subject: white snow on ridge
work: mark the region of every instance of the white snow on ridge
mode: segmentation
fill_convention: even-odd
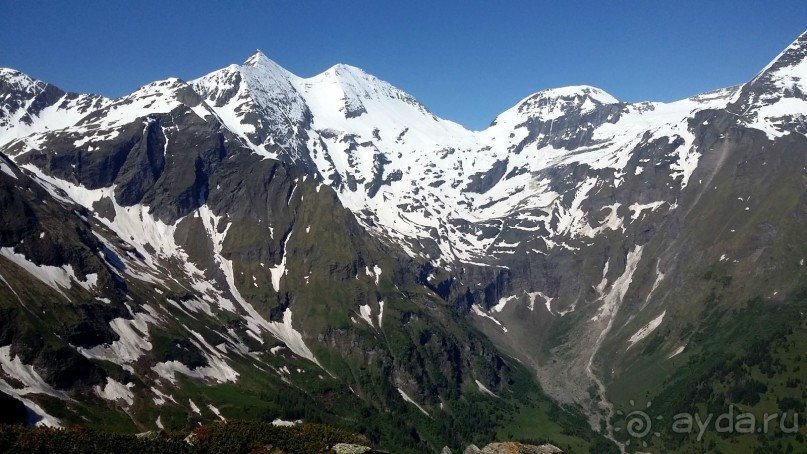
[[[381,300],[377,303],[379,304],[379,308],[378,323],[379,328],[382,328],[382,323],[384,307],[384,302],[385,301]]]
[[[493,312],[501,312],[509,301],[510,301],[519,297],[516,295],[512,295],[512,296],[500,298],[497,304],[491,308],[492,313]]]
[[[641,217],[642,213],[646,210],[653,211],[667,202],[661,201],[657,201],[646,204],[640,204],[636,203],[629,206],[629,209],[631,213],[631,222]]]
[[[0,282],[1,282],[11,290],[11,291],[16,297],[18,301],[21,305],[25,306],[25,305],[19,295],[16,291],[4,277],[0,274]]]
[[[232,65],[192,81],[191,85],[204,97],[226,127],[242,137],[253,150],[263,156],[271,158],[277,157],[272,148],[275,144],[283,148],[295,147],[295,143],[287,140],[286,132],[295,130],[296,125],[303,122],[309,110],[294,84],[300,79],[278,65],[258,51],[242,65]],[[245,111],[258,111],[275,133],[270,135],[262,144],[252,140],[256,132],[255,126],[249,122],[242,122]],[[222,98],[225,94],[234,91],[231,97],[227,99]]]
[[[177,403],[173,396],[164,393],[155,387],[152,386],[150,389],[152,393],[154,393],[156,397],[153,397],[154,404],[158,406],[165,404],[169,400],[175,403]]]
[[[678,355],[684,351],[686,347],[686,345],[681,345],[683,346],[680,346],[669,355],[667,357],[668,360]]]
[[[302,423],[302,420],[289,421],[280,419],[281,418],[277,418],[273,420],[271,424],[274,426],[289,427]]]
[[[35,423],[35,427],[46,427],[57,428],[62,427],[61,420],[49,414],[36,403],[25,397],[17,393],[15,389],[8,385],[4,380],[0,379],[0,390],[15,397],[24,404],[27,409],[38,419]]]
[[[529,298],[529,303],[528,308],[532,311],[534,310],[534,306],[536,297],[540,297],[544,299],[546,308],[549,313],[552,313],[551,304],[554,298],[547,297],[546,295],[541,292],[525,292]]]
[[[292,312],[290,308],[287,308],[283,315],[283,323],[271,322],[269,331],[276,336],[279,340],[283,341],[290,350],[299,356],[306,358],[319,366],[320,365],[310,350],[305,344],[302,338],[302,334],[293,328],[292,323]]]
[[[283,241],[281,261],[275,266],[270,268],[270,272],[272,285],[275,292],[280,292],[280,279],[287,273],[286,262],[288,253],[287,249],[289,240],[293,232],[289,231]]]
[[[398,391],[401,396],[405,401],[410,403],[417,407],[417,409],[421,411],[424,415],[429,416],[429,413],[422,407],[407,395],[402,389],[398,388],[397,389]]]
[[[579,86],[570,86],[546,89],[530,95],[520,101],[513,107],[499,115],[494,121],[494,125],[506,125],[511,128],[515,129],[528,118],[538,118],[542,120],[552,120],[560,118],[570,110],[579,109],[584,112],[591,111],[597,105],[618,104],[619,100],[599,88],[585,85]]]
[[[109,104],[111,100],[95,95],[79,95],[71,99],[70,95],[66,94],[49,106],[36,113],[29,111],[38,100],[36,96],[44,92],[46,83],[35,80],[24,74],[8,68],[0,68],[0,78],[10,89],[22,91],[29,99],[25,99],[23,104],[13,113],[6,112],[4,121],[0,121],[0,148],[16,139],[33,134],[50,130],[57,130],[74,125],[88,114]]]
[[[0,249],[0,256],[9,260],[59,293],[67,299],[67,295],[62,290],[71,288],[71,282],[72,268],[67,272],[68,264],[64,267],[57,267],[45,265],[37,265],[31,262],[22,254],[17,253],[11,248],[4,247]]]
[[[0,378],[0,382],[4,383],[5,387],[13,389],[13,394],[19,396],[30,394],[44,394],[64,400],[70,399],[64,392],[55,389],[43,380],[32,366],[23,364],[19,356],[15,356],[12,360],[10,353],[11,345],[0,347],[0,367],[6,375],[22,383],[24,388],[13,388]]]
[[[223,417],[218,409],[219,408],[217,408],[211,404],[208,404],[208,408],[219,418],[223,421],[226,421],[226,418]]]
[[[87,358],[105,360],[120,365],[125,368],[131,369],[131,365],[152,348],[148,328],[148,324],[157,324],[158,320],[147,312],[132,313],[133,319],[117,318],[108,323],[113,330],[120,338],[110,344],[99,345],[91,348],[76,347],[77,351]]]
[[[786,117],[793,116],[803,123],[807,117],[807,100],[796,98],[789,98],[785,97],[771,104],[767,104],[757,107],[750,115],[754,116],[753,120],[746,123],[747,126],[760,130],[766,133],[771,140],[787,135],[790,132],[782,130],[777,124]],[[803,76],[807,79],[807,70]]]
[[[181,373],[187,376],[202,379],[212,379],[220,383],[229,382],[236,382],[239,375],[226,361],[226,357],[222,350],[213,346],[199,333],[183,325],[183,327],[192,335],[188,339],[203,355],[208,364],[207,366],[202,366],[190,369],[184,364],[176,360],[172,361],[158,363],[151,368],[162,378],[166,379],[172,383],[176,382],[175,373]]]
[[[27,272],[59,293],[66,298],[67,297],[62,290],[71,288],[73,281],[88,291],[92,291],[97,282],[98,274],[87,274],[84,281],[78,278],[70,264],[59,267],[44,265],[37,265],[30,261],[22,254],[17,253],[11,248],[0,248],[0,256],[4,257],[23,269]]]
[[[628,349],[638,342],[644,339],[656,329],[661,324],[666,313],[666,310],[657,317],[652,320],[646,325],[640,329],[628,340],[629,344]]]
[[[430,238],[437,230],[439,257],[429,257],[441,265],[456,260],[471,263],[485,263],[495,239],[479,237],[479,232],[464,232],[443,221],[450,219],[489,224],[539,207],[548,213],[539,222],[550,231],[546,245],[563,248],[564,243],[549,237],[591,237],[607,230],[624,230],[624,222],[617,214],[618,204],[599,214],[587,213],[583,203],[602,180],[591,178],[580,185],[570,206],[550,189],[550,181],[535,181],[534,174],[550,167],[583,164],[595,169],[624,170],[637,146],[648,140],[683,138],[683,142],[673,153],[672,172],[683,188],[700,160],[686,121],[698,110],[724,107],[737,89],[720,90],[676,102],[625,104],[597,87],[581,86],[555,88],[534,93],[497,117],[493,125],[482,131],[470,131],[455,123],[436,117],[407,93],[355,67],[339,64],[312,78],[298,77],[258,52],[242,65],[232,65],[192,81],[191,86],[207,101],[196,108],[200,117],[212,112],[259,155],[277,158],[277,145],[294,161],[306,152],[325,179],[338,176],[339,182],[351,179],[359,183],[354,191],[343,185],[334,187],[343,205],[354,212],[371,233],[392,238],[412,256],[420,253],[412,248],[419,238]],[[613,117],[594,128],[590,145],[572,150],[554,147],[528,138],[527,120],[554,121],[571,112],[585,114],[606,106]],[[177,92],[190,87],[177,79],[169,79],[144,86],[132,95],[112,102],[102,126],[107,127],[155,112],[166,112],[179,106]],[[520,171],[499,180],[483,194],[465,191],[471,176],[506,162],[505,174]],[[377,180],[378,172],[401,175],[370,195],[368,182]],[[273,288],[278,291],[285,272],[285,255],[270,271]],[[496,254],[515,253],[506,243],[499,243]],[[556,229],[549,226],[554,215],[562,221]],[[606,218],[597,225],[589,225],[594,215]],[[381,268],[373,274],[378,285]],[[256,113],[259,120],[245,116]],[[381,171],[376,163],[385,162]]]
[[[201,219],[206,230],[213,241],[214,249],[214,259],[221,267],[233,298],[247,314],[243,316],[249,329],[248,333],[254,334],[267,331],[283,342],[292,352],[313,362],[320,365],[302,339],[302,334],[293,328],[291,319],[292,313],[290,307],[283,313],[283,322],[271,322],[267,320],[248,302],[241,295],[235,283],[235,275],[232,262],[222,257],[221,252],[223,243],[231,224],[227,225],[223,232],[219,233],[218,226],[222,218],[212,213],[207,205],[203,205],[198,211],[198,215]],[[290,237],[293,232],[290,231],[284,240],[283,257],[280,264],[274,268],[283,269],[284,273],[277,273],[277,282],[275,282],[275,273],[272,274],[274,288],[279,291],[280,277],[285,273],[286,249]],[[229,301],[226,305],[222,304],[221,308],[235,312],[234,306]],[[259,336],[253,335],[260,342],[264,342]],[[185,367],[177,364],[173,367]],[[232,376],[229,372],[224,376]],[[164,370],[167,375],[170,370]],[[221,297],[220,302],[225,300]]]
[[[508,332],[507,328],[500,322],[495,318],[487,313],[482,309],[480,305],[476,304],[471,306],[471,310],[474,314],[489,320],[491,321],[500,327],[504,333]]]
[[[642,257],[643,246],[636,246],[633,250],[628,253],[626,260],[626,266],[622,275],[614,281],[608,292],[602,296],[602,305],[593,319],[599,320],[604,317],[609,320],[607,330],[610,329],[611,324],[620,304],[628,290],[632,281],[633,275]]]
[[[475,305],[472,305],[471,309],[473,313],[484,318],[490,319],[492,321],[496,324],[500,326],[502,326],[500,322],[493,317],[486,313],[478,304],[473,304]]]
[[[210,357],[205,355],[209,365],[198,367],[191,369],[184,364],[176,360],[158,363],[151,368],[162,378],[167,380],[172,383],[176,383],[177,379],[175,374],[180,373],[187,376],[202,379],[212,379],[219,383],[230,382],[236,382],[239,374],[221,358]]]
[[[121,400],[125,401],[130,407],[134,401],[134,395],[130,388],[134,388],[134,383],[130,383],[124,385],[111,378],[107,377],[107,382],[103,389],[100,385],[96,385],[94,389],[96,394],[101,398],[112,401]]]
[[[484,394],[486,394],[493,397],[498,397],[498,396],[486,387],[478,380],[475,379],[475,382],[479,390]]]
[[[379,285],[380,275],[381,277],[382,272],[381,268],[377,265],[374,265],[373,269],[375,278],[375,284],[378,285]]]
[[[759,92],[753,91],[749,100],[750,104],[745,111],[740,114],[745,117],[747,126],[764,131],[771,141],[790,133],[780,126],[786,120],[799,123],[803,127],[807,114],[807,99],[804,99],[804,94],[807,89],[807,61],[804,57],[807,44],[805,37],[801,36],[787,47],[775,58],[747,85],[752,87],[759,81],[763,82],[764,91]]]
[[[57,418],[50,415],[37,404],[25,396],[29,394],[45,394],[65,400],[69,400],[68,396],[61,391],[55,390],[42,379],[32,366],[23,364],[20,358],[16,356],[12,359],[10,355],[11,345],[0,347],[0,367],[4,374],[22,383],[24,388],[14,388],[4,379],[0,376],[0,391],[17,398],[35,415],[40,418],[35,424],[36,426],[61,427],[61,421]]]
[[[372,327],[374,326],[373,324],[372,317],[372,313],[371,309],[369,305],[365,304],[365,305],[360,306],[360,317],[364,320]]]
[[[16,180],[18,177],[9,164],[3,157],[0,157],[0,171],[1,171]]]
[[[187,86],[184,82],[175,78],[170,78],[165,80],[152,82],[140,88],[131,94],[112,102],[106,109],[105,115],[97,124],[98,129],[106,129],[119,124],[128,124],[142,117],[146,117],[150,114],[161,113],[168,113],[182,105],[176,97],[175,92]]]

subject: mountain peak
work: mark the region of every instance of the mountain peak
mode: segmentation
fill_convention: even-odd
[[[261,50],[256,50],[244,63],[240,68],[236,68],[237,71],[250,73],[259,78],[269,80],[269,79],[286,80],[296,79],[297,77],[277,63],[269,58]]]
[[[346,74],[351,74],[366,75],[367,73],[360,68],[350,65],[342,63],[339,63],[334,65],[324,72],[327,74],[333,74],[337,75]]]
[[[0,77],[15,76],[13,75],[23,74],[21,72],[11,68],[0,67]]]
[[[45,85],[44,83],[37,80],[20,71],[9,68],[0,68],[0,82],[17,88],[18,89],[23,89],[38,84]]]
[[[574,112],[585,113],[603,105],[616,104],[620,101],[603,90],[589,85],[576,85],[542,90],[525,98],[512,108],[502,114],[494,120],[493,125],[509,118],[515,119],[527,117],[532,118],[539,118],[543,120],[552,120]]]
[[[375,85],[383,82],[374,76],[357,67],[343,63],[339,63],[332,66],[326,70],[312,77],[311,80],[324,80],[337,81],[342,84],[356,85],[354,84],[364,85],[368,84]]]
[[[268,62],[272,62],[260,49],[256,49],[256,50],[248,59],[244,61],[243,65],[248,66],[258,66],[262,64]]]
[[[807,90],[807,30],[797,38],[776,57],[761,71],[756,75],[748,85],[752,87],[758,86],[763,87],[769,91],[776,91],[786,89],[798,88],[802,91]]]
[[[548,99],[568,99],[566,100],[581,99],[587,97],[602,104],[612,104],[619,103],[619,100],[603,90],[589,85],[578,85],[574,86],[569,86],[547,89],[537,92],[527,99],[537,98]]]
[[[152,82],[142,86],[137,90],[126,97],[134,97],[144,95],[150,95],[156,92],[166,92],[170,93],[187,87],[189,85],[183,80],[176,77],[170,77],[165,79]]]

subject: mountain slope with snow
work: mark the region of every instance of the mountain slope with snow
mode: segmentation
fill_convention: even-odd
[[[58,129],[75,124],[86,115],[109,104],[109,100],[97,95],[84,95],[73,93],[66,93],[57,87],[34,79],[18,71],[6,68],[0,68],[0,145],[33,133]]]
[[[795,310],[805,277],[803,170],[807,159],[806,38],[805,33],[749,82],[670,103],[626,103],[593,86],[574,86],[538,91],[501,114],[483,131],[472,131],[436,116],[407,93],[355,67],[340,64],[308,79],[292,74],[261,53],[190,82],[172,79],[153,83],[117,100],[66,93],[11,70],[0,71],[0,158],[0,168],[10,200],[19,200],[22,180],[81,221],[78,240],[4,216],[14,234],[0,234],[0,289],[11,305],[29,303],[18,291],[34,281],[49,298],[112,304],[115,310],[92,309],[91,330],[74,319],[81,343],[70,344],[82,359],[116,364],[115,372],[97,371],[88,383],[97,398],[129,403],[131,386],[159,389],[181,377],[224,383],[249,381],[247,370],[273,370],[274,381],[314,390],[314,375],[330,376],[376,410],[405,407],[418,417],[433,418],[447,406],[461,416],[456,398],[472,392],[496,399],[515,395],[521,369],[509,357],[530,368],[550,397],[584,411],[592,427],[616,440],[617,405],[658,392],[661,378],[648,372],[669,366],[669,376],[689,380],[687,365],[744,343],[742,336],[728,335],[759,300],[775,308],[759,319],[762,325],[779,323],[774,314]],[[1,390],[26,400],[30,389],[59,400],[35,376],[21,372],[39,354],[13,343],[6,362],[21,386]],[[189,339],[174,350],[156,332],[169,325]],[[74,244],[55,253],[41,234]],[[293,379],[294,370],[311,372],[307,378]],[[699,379],[717,376],[705,365]],[[30,218],[24,204],[16,208],[22,219]]]
[[[524,367],[508,359],[437,296],[417,282],[423,266],[370,236],[341,204],[335,192],[301,167],[269,158],[286,152],[278,143],[259,153],[249,139],[232,133],[220,115],[190,85],[176,78],[151,83],[84,116],[74,124],[9,141],[0,152],[0,322],[4,355],[0,360],[0,391],[24,403],[38,424],[62,425],[85,421],[110,429],[142,431],[193,426],[197,421],[222,417],[350,422],[389,447],[409,446],[403,452],[421,452],[439,441],[492,437],[499,423],[481,409],[487,398],[512,402],[515,415],[525,394],[544,413],[554,411]],[[468,410],[481,414],[474,425],[462,420]],[[387,415],[415,415],[409,424],[396,421]],[[496,397],[463,384],[479,382]],[[569,443],[585,446],[584,440],[571,437]]]

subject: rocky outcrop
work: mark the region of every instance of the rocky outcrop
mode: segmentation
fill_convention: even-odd
[[[482,448],[477,451],[480,454],[556,454],[564,452],[552,444],[546,444],[538,446],[524,444],[513,442],[498,442],[496,443],[491,443]]]
[[[525,444],[514,442],[496,442],[486,445],[481,449],[474,445],[468,445],[462,454],[556,454],[564,452],[559,448],[550,444],[546,444],[538,446]]]

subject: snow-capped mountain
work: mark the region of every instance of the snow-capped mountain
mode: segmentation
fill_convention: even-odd
[[[119,100],[67,93],[12,70],[0,69],[0,170],[6,198],[0,249],[0,295],[11,313],[3,319],[6,332],[37,332],[37,312],[62,299],[85,309],[51,339],[71,361],[95,365],[84,394],[70,394],[39,375],[45,361],[42,352],[53,346],[25,346],[15,334],[4,342],[2,391],[39,406],[28,394],[45,394],[64,403],[88,397],[132,405],[138,395],[166,404],[170,392],[190,396],[177,377],[203,383],[291,384],[310,394],[326,376],[350,392],[343,402],[361,401],[380,411],[399,405],[432,418],[470,391],[493,398],[515,397],[526,366],[554,400],[580,408],[594,427],[614,439],[614,403],[627,402],[639,392],[657,392],[657,377],[638,385],[630,377],[661,364],[676,375],[723,343],[705,332],[741,319],[713,314],[745,310],[756,297],[790,308],[803,286],[803,168],[807,155],[806,38],[804,34],[747,83],[672,102],[626,103],[593,86],[575,86],[538,91],[496,117],[488,128],[476,132],[434,115],[412,96],[355,67],[340,64],[310,78],[296,76],[262,54],[188,82],[172,79],[152,83]],[[58,234],[60,218],[69,218],[69,234]]]
[[[512,224],[549,233],[542,238],[553,244],[609,226],[592,225],[589,216],[574,206],[574,200],[560,200],[561,193],[551,187],[560,183],[537,175],[547,169],[579,164],[596,171],[610,169],[617,186],[625,172],[641,172],[640,166],[627,167],[638,146],[664,136],[677,145],[669,151],[671,174],[683,188],[697,163],[697,154],[690,154],[693,140],[685,122],[699,111],[725,107],[736,89],[726,89],[670,104],[656,103],[627,104],[594,87],[570,87],[542,91],[528,97],[495,119],[488,130],[473,132],[447,120],[437,118],[411,96],[356,68],[340,64],[308,80],[292,75],[258,52],[240,66],[231,66],[191,82],[228,126],[260,152],[296,163],[302,163],[337,190],[344,205],[354,211],[367,229],[392,240],[411,253],[441,264],[491,262],[491,251],[511,249],[515,246],[497,237]],[[573,181],[582,198],[597,184],[595,180]],[[282,150],[279,156],[265,150],[276,142]],[[626,214],[611,219],[611,228],[630,217]],[[635,207],[657,206],[664,201],[653,200]],[[562,187],[563,194],[573,188]]]
[[[31,78],[23,73],[8,68],[0,68],[0,80],[4,81],[0,89],[0,145],[35,132],[40,132],[50,129],[59,129],[74,124],[88,114],[105,106],[110,101],[100,96],[66,93],[57,87]]]

